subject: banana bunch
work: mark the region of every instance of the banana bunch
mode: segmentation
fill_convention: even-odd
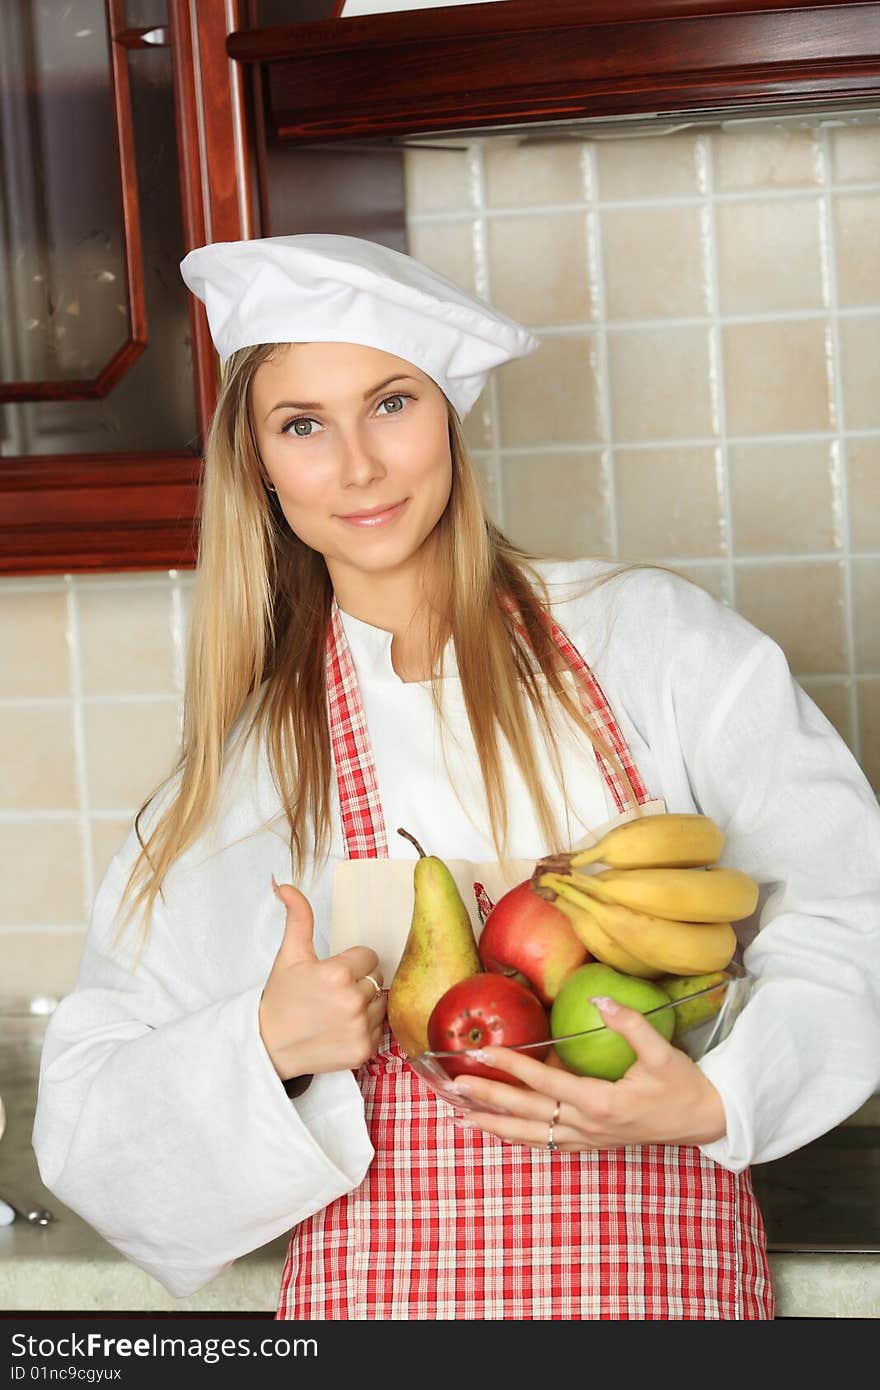
[[[616,827],[593,847],[544,859],[537,865],[532,884],[566,915],[579,938],[595,958],[623,973],[650,980],[666,976],[695,976],[723,970],[732,960],[738,942],[732,923],[751,915],[758,902],[758,884],[738,870],[712,867],[723,849],[724,837],[718,826],[706,815],[651,815]],[[577,871],[597,862],[610,866],[597,874]]]
[[[542,861],[550,871],[564,872],[579,869],[600,861],[613,869],[624,869],[666,867],[685,868],[705,866],[717,862],[724,845],[724,834],[710,817],[699,814],[667,814],[643,816],[613,828],[593,846],[552,856]]]

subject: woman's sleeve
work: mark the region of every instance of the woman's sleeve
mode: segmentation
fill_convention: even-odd
[[[733,1171],[791,1153],[852,1115],[880,1086],[880,812],[876,797],[844,741],[792,677],[784,653],[774,641],[707,596],[692,590],[684,601],[684,621],[672,619],[667,630],[668,712],[677,727],[686,776],[699,810],[715,818],[727,836],[721,863],[739,868],[760,882],[761,896],[743,961],[756,979],[753,994],[728,1039],[698,1063],[721,1094],[727,1119],[727,1137],[701,1147],[707,1155]]]
[[[125,878],[117,855],[97,894],[77,985],[51,1016],[43,1048],[33,1145],[44,1184],[120,1252],[159,1281],[173,1296],[182,1297],[202,1288],[240,1256],[263,1245],[360,1183],[374,1154],[364,1122],[362,1098],[350,1071],[317,1076],[301,1099],[289,1100],[261,1040],[258,1019],[261,984],[207,1004],[192,989],[173,935],[187,924],[169,921],[160,905],[153,914],[146,947],[134,971],[110,952],[110,940]]]

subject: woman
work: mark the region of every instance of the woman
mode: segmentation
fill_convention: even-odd
[[[240,1255],[291,1229],[277,1316],[303,1318],[769,1318],[774,1313],[763,1234],[747,1168],[801,1146],[854,1112],[880,1082],[876,905],[880,883],[880,815],[869,787],[842,741],[795,683],[776,644],[688,582],[657,569],[539,560],[511,544],[485,517],[459,425],[494,367],[538,347],[525,330],[409,258],[352,238],[307,236],[200,247],[183,261],[184,280],[203,301],[225,373],[207,447],[182,759],[149,812],[143,852],[134,826],[98,891],[77,987],[60,1005],[47,1031],[34,1143],[45,1184],[176,1296],[197,1290]],[[639,1058],[621,1082],[603,1084],[499,1050],[491,1060],[530,1083],[531,1091],[470,1078],[461,1090],[508,1113],[472,1112],[467,1126],[422,1085],[387,1032],[379,957],[366,939],[337,951],[330,893],[337,873],[367,861],[413,858],[400,826],[446,860],[535,859],[654,799],[673,811],[708,813],[727,834],[724,862],[746,870],[764,887],[759,933],[744,955],[758,982],[729,1039],[697,1065],[630,1011],[603,1005],[607,1022],[630,1040]]]

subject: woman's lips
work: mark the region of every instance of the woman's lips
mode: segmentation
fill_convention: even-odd
[[[400,513],[408,498],[385,510],[364,515],[348,516],[341,516],[340,519],[349,524],[361,527],[374,527],[386,524],[395,518]]]

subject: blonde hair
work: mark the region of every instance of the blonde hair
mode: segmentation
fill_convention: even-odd
[[[172,865],[198,839],[211,820],[235,725],[241,725],[243,741],[262,739],[289,829],[293,881],[301,877],[312,852],[316,863],[330,854],[332,756],[326,712],[325,647],[334,594],[325,560],[290,531],[275,494],[267,490],[249,408],[250,385],[257,367],[278,350],[278,344],[240,349],[227,361],[205,446],[197,574],[187,658],[181,754],[171,776],[149,795],[134,819],[140,849],[121,897],[128,904],[120,935],[140,908],[144,942],[154,905]],[[436,529],[428,628],[433,705],[443,719],[439,664],[448,639],[452,636],[463,696],[484,781],[493,843],[499,859],[508,858],[505,783],[499,733],[504,735],[528,789],[548,845],[563,847],[563,831],[554,821],[528,719],[528,706],[535,712],[562,784],[552,718],[561,708],[618,774],[634,810],[638,802],[616,751],[597,734],[560,676],[565,664],[546,623],[550,594],[534,563],[543,558],[512,543],[487,517],[457,416],[450,405],[448,413],[452,477],[450,498]],[[140,831],[140,819],[163,787],[172,792],[145,842]],[[508,595],[532,646],[525,649],[500,594]]]

